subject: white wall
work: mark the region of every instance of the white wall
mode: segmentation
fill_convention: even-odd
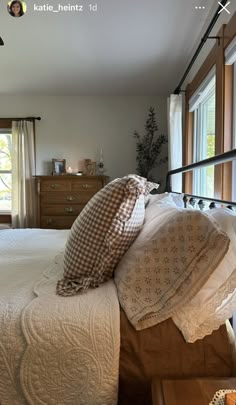
[[[0,96],[0,117],[42,116],[42,121],[36,121],[36,146],[37,174],[51,174],[51,158],[66,158],[67,166],[71,166],[74,170],[79,170],[79,161],[85,158],[90,158],[98,161],[98,151],[103,148],[106,173],[112,179],[135,171],[136,165],[135,139],[132,137],[134,130],[143,131],[149,106],[154,106],[157,112],[157,116],[161,133],[167,134],[166,99],[155,97],[102,97],[52,96]],[[156,180],[163,178],[158,171]],[[166,167],[162,167],[162,173]]]

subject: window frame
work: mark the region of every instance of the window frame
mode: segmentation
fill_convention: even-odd
[[[233,148],[236,148],[236,60],[233,65],[233,135],[232,144]],[[232,179],[233,177],[232,186],[232,197],[235,201],[236,199],[236,161],[235,159],[232,163]]]
[[[236,35],[236,12],[227,25],[223,25],[217,34],[218,39],[205,60],[191,83],[188,84],[185,95],[186,114],[185,121],[185,150],[184,163],[185,165],[193,163],[193,114],[189,109],[190,103],[190,99],[206,78],[215,64],[216,68],[216,115],[215,148],[215,156],[233,148],[232,147],[233,109],[232,100],[233,75],[225,64],[225,50],[234,39]],[[228,200],[232,200],[232,162],[227,163],[215,166],[214,193],[214,198]],[[192,172],[184,176],[185,181],[183,191],[188,194],[192,194],[192,179],[193,177]]]
[[[12,130],[9,128],[0,128],[0,135],[8,134],[12,134]],[[0,210],[0,214],[1,216],[6,214],[9,215],[10,215],[12,211],[11,209],[9,210],[1,210],[1,207]],[[1,170],[0,168],[0,175],[3,174],[12,174],[12,170]]]
[[[2,211],[1,213],[0,211],[0,224],[4,224],[11,225],[11,213],[7,212],[8,213]],[[12,120],[10,119],[1,119],[0,117],[0,128],[4,130],[11,130],[12,128]]]
[[[213,95],[215,100],[216,91],[215,84],[215,74],[211,74],[208,83],[204,92],[205,94],[201,95],[197,103],[195,103],[194,109],[191,109],[194,115],[193,132],[193,163],[207,158],[206,151],[206,139],[207,134],[206,127],[207,116],[206,105]],[[195,170],[194,170],[192,178],[192,188],[193,194],[207,197],[214,197],[214,195],[207,195],[207,185],[205,181],[207,173],[207,168],[200,168]],[[200,88],[196,91],[200,94]]]

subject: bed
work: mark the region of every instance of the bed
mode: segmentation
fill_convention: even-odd
[[[92,297],[87,294],[81,297],[62,298],[55,295],[55,282],[61,270],[61,252],[64,247],[68,231],[25,229],[27,230],[1,230],[0,235],[1,256],[0,267],[0,319],[1,327],[0,350],[0,405],[43,404],[93,404],[96,397],[96,404],[116,404],[118,384],[119,339],[119,310],[116,290],[113,282],[109,282],[101,288],[91,291]]]
[[[194,343],[187,343],[172,319],[168,319],[149,328],[139,331],[134,330],[123,311],[121,311],[121,337],[120,372],[120,402],[123,404],[142,404],[151,403],[150,382],[154,375],[163,378],[187,378],[199,376],[223,376],[235,375],[235,338],[231,325],[228,321],[218,329],[208,334],[203,338],[195,340]],[[189,321],[197,324],[198,319],[193,317]]]
[[[223,377],[232,376],[235,371],[235,342],[233,330],[229,322],[221,322],[221,326],[210,334],[192,343],[187,343],[172,319],[167,319],[143,330],[135,330],[121,306],[114,279],[104,282],[99,288],[87,290],[86,294],[81,294],[65,297],[56,295],[56,285],[63,273],[63,254],[69,231],[36,229],[16,230],[0,230],[1,259],[0,264],[0,317],[1,327],[0,350],[0,405],[44,404],[49,405],[95,404],[112,405],[118,403],[125,405],[151,403],[150,381],[153,376],[168,377],[219,376]]]
[[[1,257],[0,307],[1,311],[0,378],[0,391],[1,405],[26,404],[115,404],[118,390],[118,373],[120,377],[120,404],[146,403],[150,394],[149,380],[154,375],[161,375],[166,377],[191,376],[230,376],[233,372],[233,359],[234,341],[231,327],[224,325],[210,336],[193,344],[187,344],[171,319],[137,333],[130,324],[124,312],[120,311],[114,282],[110,281],[98,289],[91,291],[91,297],[81,296],[66,298],[66,311],[64,298],[54,296],[55,282],[61,269],[61,252],[64,246],[68,231],[26,229],[28,230],[1,230],[0,235]]]

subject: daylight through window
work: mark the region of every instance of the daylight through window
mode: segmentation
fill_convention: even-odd
[[[11,212],[12,188],[12,136],[10,130],[3,129],[5,130],[0,130],[0,212]]]
[[[194,162],[209,158],[215,155],[215,80],[215,74],[213,69],[202,85],[197,91],[190,101],[191,110],[194,114],[194,123],[193,156]],[[205,197],[214,197],[214,166],[209,166],[194,171],[193,180],[193,194],[199,195]]]

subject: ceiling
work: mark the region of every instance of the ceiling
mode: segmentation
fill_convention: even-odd
[[[167,95],[175,89],[192,55],[204,26],[212,16],[217,7],[216,0],[81,0],[61,1],[53,0],[44,3],[40,0],[28,1],[26,14],[20,18],[12,18],[1,1],[0,9],[0,34],[6,45],[0,48],[0,93],[15,94],[62,95]],[[83,5],[83,11],[65,12],[34,11],[34,5],[48,4],[57,9],[59,3],[63,5]],[[97,4],[97,11],[89,11],[89,3]],[[195,9],[195,6],[204,5],[205,9],[201,11]]]

